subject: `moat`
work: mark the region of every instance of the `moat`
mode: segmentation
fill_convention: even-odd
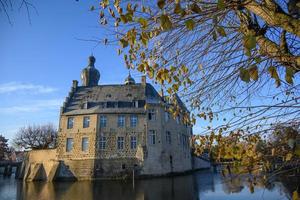
[[[13,176],[9,178],[0,177],[0,200],[20,199],[24,200],[65,199],[70,199],[74,200],[79,199],[89,200],[93,199],[110,200],[189,200],[200,200],[224,199],[228,200],[241,199],[270,199],[274,200],[281,199],[291,199],[291,195],[294,188],[290,181],[274,181],[266,187],[258,182],[251,187],[247,178],[224,179],[218,173],[213,173],[209,170],[203,170],[189,175],[173,177],[174,178],[159,178],[143,180],[136,180],[133,188],[132,181],[89,181],[67,182],[26,182],[15,180]]]

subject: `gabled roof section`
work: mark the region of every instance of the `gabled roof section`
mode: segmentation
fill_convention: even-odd
[[[101,85],[89,87],[87,86],[81,86],[73,88],[66,100],[62,109],[62,113],[67,114],[75,114],[96,113],[109,108],[119,108],[144,109],[145,103],[158,103],[162,100],[160,96],[155,89],[151,84],[143,84],[140,83],[136,84],[131,84],[127,85],[123,84],[107,85]]]

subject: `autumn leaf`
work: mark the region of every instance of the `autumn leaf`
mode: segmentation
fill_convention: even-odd
[[[226,37],[226,33],[223,27],[217,27],[217,31],[219,34],[220,35],[223,37]]]
[[[254,35],[250,34],[249,35],[245,35],[244,38],[244,48],[245,46],[246,50],[250,50],[249,51],[255,48],[256,46],[256,37]]]
[[[198,3],[193,3],[191,6],[191,10],[195,13],[199,13],[197,14],[201,13],[202,10],[201,9],[197,4]]]
[[[291,159],[293,155],[290,153],[289,152],[286,156],[286,161],[292,160]]]
[[[249,72],[250,78],[255,81],[259,80],[258,79],[258,69],[256,65],[255,65],[251,67],[250,66]]]
[[[248,70],[243,68],[240,68],[240,74],[239,75],[242,81],[247,82],[247,83],[250,82],[250,75]]]
[[[275,79],[276,86],[279,87],[280,85],[280,81],[279,76],[275,67],[273,66],[272,66],[268,68],[268,71],[271,76],[271,78]]]
[[[157,4],[160,9],[164,9],[163,8],[165,5],[165,0],[158,0],[157,3]]]
[[[221,10],[225,8],[225,4],[224,0],[218,0],[217,4],[217,8]]]
[[[142,29],[146,29],[148,25],[148,24],[147,20],[141,17],[138,19],[138,21],[140,24]]]
[[[299,195],[300,194],[296,191],[298,190],[295,190],[292,195],[292,200],[300,200]]]
[[[183,13],[182,12],[182,9],[180,5],[180,3],[177,3],[175,4],[174,13],[179,14]]]
[[[126,48],[128,45],[128,41],[124,39],[121,39],[120,41],[120,45],[122,48]]]
[[[161,15],[160,17],[160,21],[162,29],[164,30],[168,30],[172,28],[172,23],[168,15]]]
[[[188,19],[190,20],[185,21],[185,25],[187,29],[191,31],[192,30],[194,29],[195,23],[193,19]]]
[[[286,82],[292,85],[293,85],[293,81],[295,70],[290,67],[286,67],[286,73],[285,78]]]

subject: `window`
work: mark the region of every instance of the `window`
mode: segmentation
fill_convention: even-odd
[[[156,113],[154,109],[150,109],[148,112],[148,119],[151,120],[156,120]]]
[[[166,131],[166,140],[167,144],[171,144],[171,135],[170,131]]]
[[[66,147],[66,152],[68,152],[72,151],[73,147],[73,138],[67,138]]]
[[[131,141],[130,145],[131,149],[136,149],[137,143],[137,141],[136,136],[131,136]]]
[[[118,118],[118,127],[124,127],[125,125],[125,116],[121,115],[119,115]]]
[[[154,145],[155,143],[156,145],[156,131],[154,130],[149,130],[149,140],[150,144]]]
[[[101,135],[99,142],[99,149],[102,150],[106,149],[106,137],[102,136]]]
[[[87,152],[88,150],[88,146],[89,142],[88,141],[88,137],[83,137],[82,140],[82,151]]]
[[[177,116],[176,119],[176,123],[179,124],[180,122],[180,116]]]
[[[170,116],[169,112],[165,111],[165,122],[168,122],[170,118]]]
[[[136,127],[137,125],[138,118],[137,115],[132,115],[130,118],[130,126],[132,127]]]
[[[83,119],[83,128],[88,128],[90,124],[90,117],[89,116],[85,116]]]
[[[120,150],[124,148],[124,137],[118,137],[117,140],[117,148]]]
[[[177,136],[178,145],[180,145],[182,140],[182,138],[181,134],[178,133]]]
[[[184,135],[182,135],[182,148],[184,149],[186,146],[186,136]]]
[[[67,123],[67,129],[72,129],[74,124],[74,117],[69,117]]]
[[[107,120],[106,116],[100,116],[100,127],[106,127]]]

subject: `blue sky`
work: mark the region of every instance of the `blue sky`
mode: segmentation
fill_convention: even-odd
[[[0,44],[0,133],[11,140],[19,128],[31,124],[41,124],[50,122],[58,126],[59,110],[65,97],[68,93],[74,79],[80,80],[80,72],[87,64],[87,58],[92,52],[97,59],[96,66],[101,72],[100,84],[117,83],[122,83],[128,72],[121,57],[117,55],[117,47],[100,45],[94,48],[95,44],[90,42],[78,40],[78,39],[91,39],[100,38],[104,32],[98,24],[98,17],[96,12],[90,12],[89,9],[92,4],[97,4],[97,1],[79,1],[71,0],[67,1],[55,0],[50,1],[32,1],[38,12],[38,14],[31,8],[31,22],[30,24],[24,8],[19,11],[16,9],[9,13],[12,21],[12,25],[10,25],[2,12],[0,12]],[[133,71],[132,76],[139,82],[141,74]]]

